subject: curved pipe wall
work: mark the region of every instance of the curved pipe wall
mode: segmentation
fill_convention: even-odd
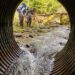
[[[15,10],[18,5],[21,1],[22,0],[0,0],[0,75],[6,75],[6,73],[10,67],[12,63],[16,62],[15,61],[19,56],[22,52],[21,51],[16,43],[14,39],[13,32],[13,27],[12,29],[13,24],[12,26],[13,17]]]
[[[0,0],[0,75],[6,75],[6,73],[10,67],[13,62],[14,64],[14,61],[18,58],[21,53],[22,53],[20,49],[16,43],[14,39],[13,32],[12,24],[13,18],[14,13],[16,8],[21,1],[22,0]],[[52,74],[53,75],[72,75],[72,74],[74,75],[75,73],[75,0],[59,0],[64,6],[68,12],[70,18],[71,24],[71,32],[69,36],[69,39],[66,45],[63,50],[59,53],[57,54],[55,58],[56,58],[54,68]]]
[[[56,55],[55,63],[54,68],[52,74],[53,75],[75,75],[75,0],[59,0],[59,2],[61,2],[66,9],[69,15],[71,24],[71,28],[70,32],[71,30],[69,37],[69,39],[66,45],[62,51]]]

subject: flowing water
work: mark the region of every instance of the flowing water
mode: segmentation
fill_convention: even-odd
[[[54,57],[56,54],[57,53],[63,48],[66,43],[68,39],[69,32],[70,32],[68,27],[66,26],[59,26],[59,27],[52,31],[45,34],[46,35],[42,35],[35,37],[32,41],[31,39],[30,48],[27,48],[22,45],[19,45],[21,49],[22,50],[24,51],[22,55],[20,57],[16,62],[12,68],[11,71],[10,75],[50,75],[51,71],[52,71],[55,59]]]

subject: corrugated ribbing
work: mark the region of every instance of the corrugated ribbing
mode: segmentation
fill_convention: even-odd
[[[15,63],[14,62],[19,56],[22,52],[21,51],[17,45],[14,39],[13,33],[12,22],[14,13],[16,8],[20,2],[22,0],[0,0],[0,75],[6,75],[6,71],[7,73],[9,68],[10,68],[11,64]],[[68,42],[65,47],[61,52],[56,55],[55,60],[54,68],[52,72],[52,75],[75,75],[75,0],[59,0],[65,7],[67,10],[70,17],[71,25],[71,30],[70,37],[68,41]]]
[[[67,51],[65,51],[66,49],[62,51],[58,54],[57,54],[54,67],[52,74],[53,75],[72,75],[72,73],[75,73],[75,51],[74,53],[75,48],[70,46],[71,48],[69,50],[69,47]]]
[[[71,26],[71,31],[69,37],[69,39],[66,45],[63,50],[56,55],[55,60],[54,68],[51,75],[75,75],[75,0],[59,0],[64,6],[68,12],[70,18]]]
[[[22,52],[19,48],[14,39],[13,33],[12,22],[13,17],[15,10],[17,6],[20,1],[21,0],[0,0],[0,75],[6,75],[6,72],[8,72],[9,67],[10,69],[11,63],[12,65]]]

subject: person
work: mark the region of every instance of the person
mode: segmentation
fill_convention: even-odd
[[[32,18],[32,14],[30,9],[27,9],[26,15],[27,23],[27,27],[31,27]]]
[[[22,28],[23,26],[24,16],[23,16],[26,12],[26,6],[23,2],[21,5],[22,6],[19,6],[17,10],[19,14],[19,23]]]

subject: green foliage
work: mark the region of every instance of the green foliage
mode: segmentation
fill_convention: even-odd
[[[65,15],[63,15],[60,19],[60,24],[63,25],[69,24],[69,17]]]
[[[62,12],[63,13],[64,12],[61,4],[56,0],[23,0],[22,4],[23,3],[25,3],[27,6],[28,7],[32,9],[35,9],[36,11],[36,15],[39,14],[52,14],[50,13],[54,14],[52,13],[58,13]],[[13,24],[15,24],[13,26],[14,32],[22,32],[26,31],[27,26],[26,21],[26,19],[24,19],[24,26],[22,29],[19,24],[18,12],[15,12]],[[51,21],[53,17],[49,16],[51,17],[48,16],[48,18],[42,17],[44,18],[46,19],[41,19],[43,18],[39,16],[40,17],[36,16],[36,19],[38,20],[33,20],[32,23],[32,28],[38,28],[40,24],[39,25],[39,20],[43,23],[40,25],[45,25],[50,24],[50,20]],[[69,23],[69,18],[65,16],[61,18],[61,24],[64,24]],[[42,30],[38,30],[38,32],[42,32]],[[25,17],[24,16],[24,18],[25,18]]]
[[[56,12],[57,8],[61,6],[59,2],[56,0],[40,0],[42,1],[38,0],[23,0],[24,4],[25,2],[28,7],[33,9],[34,7],[38,13],[52,13]]]

